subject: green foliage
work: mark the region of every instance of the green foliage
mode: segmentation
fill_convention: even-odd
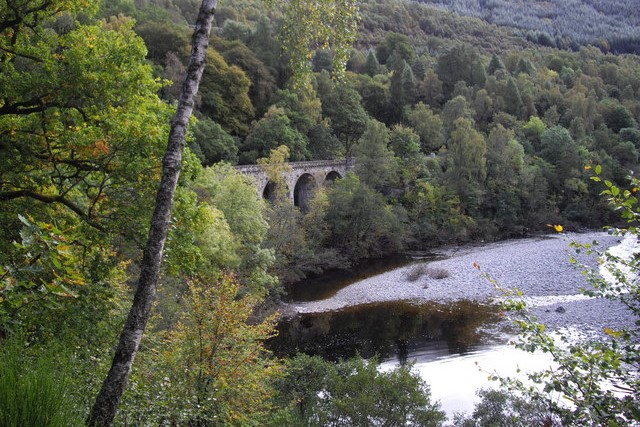
[[[269,399],[272,393],[270,383],[280,375],[281,369],[276,360],[270,359],[263,345],[264,341],[274,334],[275,315],[257,323],[249,322],[260,299],[252,295],[239,296],[240,284],[231,276],[223,276],[217,280],[196,279],[188,282],[189,290],[185,303],[185,310],[179,323],[174,329],[163,334],[161,340],[144,355],[145,362],[134,375],[132,389],[125,398],[126,402],[119,416],[122,424],[155,425],[169,420],[180,425],[224,425],[235,426],[258,425],[270,409]]]
[[[237,163],[238,159],[238,149],[235,139],[224,131],[220,125],[205,116],[195,124],[193,128],[194,141],[189,146],[203,164],[203,166],[210,166],[221,161],[225,161],[231,163]]]
[[[181,57],[188,48],[188,34],[185,28],[165,22],[153,21],[147,21],[135,27],[135,31],[144,41],[148,49],[147,58],[157,63],[166,64],[167,54],[171,52],[179,54]]]
[[[442,243],[452,240],[457,241],[466,241],[475,230],[476,224],[473,218],[463,213],[459,197],[451,194],[444,186],[439,186],[425,182],[419,182],[410,192],[405,195],[405,199],[411,224],[411,236],[423,245],[427,244]]]
[[[221,125],[223,129],[233,135],[246,135],[248,128],[248,124],[254,116],[254,109],[249,96],[251,81],[240,67],[233,65],[229,65],[219,52],[210,48],[207,52],[207,63],[200,86],[200,94],[202,101],[200,112]]]
[[[325,218],[329,232],[329,245],[338,249],[350,259],[357,260],[366,257],[378,256],[396,251],[403,247],[405,236],[405,227],[394,214],[390,206],[386,205],[384,197],[366,185],[357,176],[349,174],[344,178],[337,181],[327,195],[329,201]]]
[[[600,111],[607,126],[613,131],[617,133],[624,128],[634,128],[637,124],[629,110],[624,106],[610,99],[609,99],[602,102],[600,106]]]
[[[77,14],[74,6],[64,14],[45,19],[41,12],[27,13],[16,28],[3,27],[0,34],[1,56],[0,132],[3,136],[0,151],[4,160],[0,169],[0,200],[2,216],[0,234],[3,298],[2,329],[23,329],[32,340],[67,339],[67,345],[93,349],[112,336],[110,329],[121,320],[119,307],[123,293],[125,253],[135,252],[135,243],[146,231],[149,208],[153,197],[170,110],[156,95],[161,86],[152,76],[152,70],[145,60],[146,49],[141,39],[133,32],[131,20],[117,19],[94,23],[89,15]],[[61,10],[84,2],[61,2],[37,2],[47,8],[54,4]]]
[[[354,144],[360,137],[364,131],[366,124],[368,120],[368,116],[361,103],[361,98],[357,91],[346,83],[329,84],[328,93],[322,93],[319,89],[319,95],[322,102],[323,112],[328,119],[336,135],[342,142],[345,148],[347,157],[352,155],[351,150]]]
[[[477,392],[482,401],[477,403],[471,416],[455,415],[454,420],[454,427],[516,427],[547,426],[552,427],[561,425],[557,416],[550,412],[549,407],[543,402],[532,401],[501,390],[482,389]]]
[[[39,223],[34,223],[28,219],[20,216],[23,227],[20,233],[22,239],[21,243],[14,243],[18,259],[13,263],[1,267],[2,278],[0,298],[1,315],[3,327],[10,327],[7,322],[12,313],[19,313],[27,304],[55,304],[58,298],[77,298],[77,288],[84,285],[84,277],[75,270],[78,259],[63,233],[51,224]],[[22,323],[15,317],[11,322],[17,324]]]
[[[199,237],[203,251],[211,253],[217,248],[218,257],[229,260],[216,265],[220,269],[235,268],[239,279],[248,289],[261,290],[269,290],[275,286],[276,279],[268,274],[267,270],[273,262],[273,255],[270,250],[264,248],[263,243],[267,235],[268,225],[263,215],[264,201],[257,193],[253,183],[230,166],[225,164],[217,164],[210,168],[205,168],[202,174],[193,185],[201,200],[209,206],[208,212],[215,220],[212,228]],[[229,246],[213,245],[212,238],[221,239],[220,235],[212,235],[208,233],[224,231],[226,226],[231,233]],[[240,263],[228,262],[239,256]],[[217,222],[223,222],[219,228],[213,227]],[[217,212],[222,212],[224,218],[220,219]],[[231,248],[235,248],[235,255],[229,252]]]
[[[435,114],[429,107],[422,103],[418,103],[411,111],[408,116],[409,121],[414,129],[420,137],[421,146],[423,152],[427,153],[436,151],[440,149],[444,142],[443,129],[443,123],[439,116]]]
[[[390,105],[391,109],[390,113],[391,115],[390,120],[394,123],[399,122],[403,117],[404,106],[411,105],[416,98],[416,90],[417,84],[412,70],[408,63],[403,60],[393,69],[393,73],[390,82],[390,94],[391,100]]]
[[[242,146],[242,150],[240,159],[242,163],[255,163],[257,159],[268,155],[270,151],[282,145],[288,147],[292,161],[301,161],[307,159],[310,155],[307,148],[308,142],[305,136],[296,129],[291,126],[291,121],[282,108],[275,107],[271,107],[262,119],[261,119],[254,125]]]
[[[527,138],[534,144],[539,144],[541,135],[546,129],[544,122],[539,118],[535,116],[532,116],[527,123],[523,126],[523,130]]]
[[[70,393],[73,383],[69,368],[64,359],[65,354],[57,349],[43,349],[37,356],[25,348],[22,338],[14,337],[4,340],[0,349],[0,425],[8,427],[61,427],[80,426],[84,425],[83,415]]]
[[[372,188],[379,188],[391,182],[394,178],[395,173],[393,152],[387,148],[390,140],[390,135],[389,131],[384,124],[372,119],[368,123],[362,136],[354,148],[353,153],[357,159],[355,170],[358,176],[362,182]]]
[[[273,104],[284,109],[287,116],[291,119],[291,123],[293,127],[303,134],[307,134],[312,128],[320,122],[322,110],[321,102],[316,96],[315,91],[304,88],[300,88],[295,91],[285,90],[280,90],[275,93],[273,99]]]
[[[473,129],[471,120],[459,117],[454,123],[454,127],[447,145],[447,162],[446,181],[461,198],[462,205],[467,212],[472,212],[477,206],[486,176],[486,153],[487,147],[483,135]]]
[[[312,158],[318,160],[335,159],[344,158],[344,148],[340,141],[332,132],[331,128],[327,122],[323,121],[310,129],[308,134],[309,144],[309,150]]]
[[[380,68],[380,64],[376,55],[373,50],[369,50],[367,55],[365,69],[367,74],[371,77],[375,76],[379,72]]]
[[[366,75],[358,75],[358,79],[355,83],[358,91],[362,99],[362,105],[367,113],[372,117],[379,121],[386,123],[392,123],[392,115],[390,109],[390,87],[378,78],[371,78]]]
[[[439,409],[439,405],[431,402],[429,388],[419,376],[411,372],[411,366],[405,366],[386,372],[380,372],[376,360],[365,361],[359,358],[341,362],[336,365],[316,357],[300,355],[290,361],[287,369],[289,373],[278,385],[280,393],[279,399],[285,402],[293,402],[288,414],[292,425],[331,426],[368,426],[377,425],[400,426],[406,425],[441,426],[445,418],[444,413]]]
[[[292,68],[295,74],[294,80],[298,83],[302,82],[304,76],[309,74],[311,70],[310,60],[313,56],[313,50],[319,48],[325,49],[332,48],[334,69],[339,75],[345,70],[351,47],[355,41],[359,19],[358,2],[351,0],[317,0],[311,1],[291,0],[281,4],[284,10],[284,24],[280,33],[281,45],[287,54]],[[276,4],[273,0],[268,0],[267,3]]]
[[[415,57],[415,51],[411,45],[410,40],[406,35],[393,32],[389,32],[377,47],[376,54],[377,59],[384,64],[388,63],[390,58],[395,54],[400,61],[405,61],[410,64],[413,64]]]
[[[483,68],[480,63],[481,60],[477,52],[469,46],[464,44],[458,44],[439,57],[437,67],[437,74],[442,81],[445,94],[452,94],[455,82],[463,81],[469,86],[484,86],[486,75]]]
[[[408,160],[415,157],[420,151],[420,138],[411,128],[400,125],[397,125],[392,128],[390,136],[389,145],[395,154],[397,156],[404,160]]]
[[[228,64],[238,66],[244,71],[251,81],[251,85],[248,94],[254,107],[258,115],[263,114],[268,107],[271,96],[277,88],[274,74],[274,70],[269,68],[260,57],[260,51],[254,52],[242,42],[238,40],[231,42],[226,42],[215,37],[212,42],[216,48],[221,52]]]

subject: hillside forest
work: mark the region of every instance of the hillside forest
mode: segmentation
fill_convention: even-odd
[[[319,389],[346,398],[359,381],[377,382],[380,392],[406,387],[420,425],[441,425],[444,415],[429,399],[427,387],[404,368],[384,375],[358,360],[335,365],[305,355],[285,362],[270,358],[263,342],[274,334],[275,313],[285,285],[330,269],[345,269],[365,259],[441,245],[524,236],[549,230],[549,223],[580,231],[617,221],[590,179],[597,164],[603,181],[621,185],[637,170],[640,144],[640,59],[637,54],[637,13],[630,2],[601,2],[602,25],[587,37],[579,14],[563,21],[569,10],[546,15],[519,2],[424,2],[368,0],[360,4],[358,36],[347,57],[345,74],[335,73],[335,52],[320,45],[310,60],[311,73],[297,81],[282,34],[289,21],[282,8],[255,0],[220,1],[188,140],[152,323],[141,349],[116,424],[123,425],[320,425],[382,409],[367,401],[346,410],[339,400],[320,399]],[[170,122],[185,71],[199,0],[26,0],[0,0],[0,340],[4,341],[3,364],[51,381],[52,406],[69,408],[61,425],[81,424],[110,363],[110,353],[126,314],[146,238]],[[260,162],[277,178],[286,161],[355,158],[355,170],[316,194],[305,212],[283,199],[268,202],[256,196],[256,188],[232,166]],[[608,25],[626,10],[623,26],[614,36]],[[17,374],[0,385],[0,394],[16,388]],[[580,13],[593,14],[593,2],[577,1]],[[399,398],[387,408],[389,414],[408,404]]]

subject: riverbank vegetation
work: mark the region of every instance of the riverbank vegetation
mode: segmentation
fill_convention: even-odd
[[[361,5],[359,38],[350,52],[315,51],[306,80],[295,80],[280,31],[288,22],[283,11],[253,0],[237,0],[219,6],[175,202],[153,317],[116,424],[126,425],[262,425],[277,417],[306,426],[320,419],[368,425],[361,412],[379,410],[378,397],[346,398],[370,382],[404,392],[389,410],[400,424],[409,420],[437,426],[443,417],[425,392],[425,386],[406,369],[386,375],[357,360],[331,369],[304,393],[315,398],[301,413],[301,397],[292,391],[289,377],[295,369],[271,357],[262,342],[273,334],[273,306],[281,294],[281,285],[324,270],[411,248],[522,235],[545,229],[547,223],[588,228],[611,222],[613,217],[589,182],[591,164],[603,164],[603,181],[624,182],[629,171],[636,171],[640,146],[640,62],[636,56],[611,54],[601,46],[576,46],[576,51],[556,50],[519,37],[516,32],[414,3],[371,0]],[[52,412],[60,408],[61,425],[77,425],[85,416],[107,370],[113,344],[124,321],[148,232],[169,126],[189,52],[189,36],[199,2],[195,0],[27,1],[0,0],[0,238],[0,338],[3,342],[0,393],[15,390],[27,397],[0,399],[0,405],[26,404],[47,394]],[[272,205],[256,196],[254,185],[229,164],[260,162],[277,176],[287,155],[291,161],[356,157],[355,170],[317,193],[304,212],[280,197]],[[347,72],[339,80],[332,77],[335,61],[345,54]],[[333,389],[336,399],[322,399],[318,391]],[[409,405],[414,412],[398,414],[397,407]],[[321,362],[307,359],[300,370]]]

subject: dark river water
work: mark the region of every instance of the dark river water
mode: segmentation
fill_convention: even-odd
[[[508,337],[497,306],[471,301],[459,301],[451,304],[426,303],[390,302],[359,305],[331,312],[303,314],[282,320],[278,326],[279,335],[267,343],[277,356],[291,356],[298,352],[321,356],[329,360],[335,361],[359,355],[368,358],[377,357],[381,364],[381,369],[391,369],[408,362],[413,364],[414,368],[431,387],[432,398],[439,401],[449,416],[460,411],[472,412],[477,389],[488,386],[487,374],[478,367],[499,366],[504,369],[505,361],[513,366],[513,371],[517,371],[516,360],[526,360],[530,355],[518,352],[505,343]]]
[[[282,319],[278,326],[279,334],[268,342],[268,346],[276,355],[284,357],[302,352],[334,361],[359,355],[366,358],[378,357],[382,369],[391,369],[408,361],[430,386],[433,399],[438,400],[450,417],[457,411],[472,411],[477,389],[488,385],[487,376],[478,366],[504,366],[510,363],[516,372],[518,360],[526,360],[530,355],[518,352],[506,344],[510,335],[496,305],[464,300],[445,304],[431,302],[419,304],[403,301],[364,304],[329,312],[302,314]],[[399,256],[359,266],[350,271],[338,271],[302,282],[288,289],[289,302],[305,302],[328,298],[347,285],[417,261],[415,256]],[[443,256],[430,254],[419,254],[418,260],[437,260]]]
[[[318,355],[333,361],[360,355],[366,358],[377,356],[380,360],[395,359],[403,363],[412,354],[434,346],[445,347],[450,354],[463,354],[489,342],[494,342],[498,335],[496,326],[500,319],[497,306],[470,301],[459,301],[451,304],[440,304],[432,302],[424,304],[415,304],[407,302],[390,302],[359,305],[331,312],[303,314],[283,320],[278,326],[279,335],[270,342],[270,347],[277,355],[284,356],[302,352],[312,355]]]

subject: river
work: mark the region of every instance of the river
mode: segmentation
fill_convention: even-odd
[[[381,363],[381,369],[389,369],[409,361],[430,386],[433,399],[438,400],[449,416],[458,411],[471,411],[477,399],[476,390],[493,385],[487,378],[492,374],[511,376],[523,370],[540,370],[552,362],[543,355],[525,353],[509,345],[514,331],[504,319],[496,301],[501,296],[483,275],[488,271],[503,287],[523,289],[541,321],[555,328],[572,328],[583,333],[597,333],[605,327],[626,326],[630,318],[624,309],[608,301],[583,298],[579,289],[585,286],[584,276],[568,262],[570,255],[577,256],[580,262],[597,267],[597,258],[573,253],[568,249],[569,242],[574,240],[584,243],[598,241],[602,249],[614,246],[619,254],[635,251],[638,242],[601,233],[576,234],[547,236],[480,245],[473,245],[447,249],[422,260],[407,263],[394,261],[388,269],[379,269],[367,277],[361,273],[355,280],[341,278],[337,286],[334,279],[322,285],[325,290],[314,300],[307,291],[303,300],[292,300],[286,309],[293,315],[279,325],[280,335],[271,345],[277,353],[284,355],[302,351],[335,360],[359,354],[366,358],[377,356]],[[415,279],[416,268],[428,271]],[[434,270],[445,271],[447,275],[429,275]],[[306,286],[317,285],[321,278]]]

